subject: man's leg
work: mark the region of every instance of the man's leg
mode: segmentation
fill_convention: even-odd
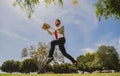
[[[71,63],[75,63],[76,62],[73,57],[68,54],[65,49],[64,44],[60,45],[59,44],[60,51],[61,49],[62,54],[70,60],[73,62]]]
[[[47,61],[43,67],[42,66],[41,71],[44,71],[45,72],[47,64],[48,64],[54,59],[53,56],[54,51],[55,47],[55,45],[58,45],[59,43],[59,41],[57,40],[53,40],[55,41],[51,41],[51,46],[48,57]]]
[[[55,45],[58,45],[59,43],[59,41],[57,40],[53,40],[55,41],[51,41],[51,46],[48,57],[51,58],[53,58],[54,48],[55,50]]]
[[[55,45],[58,45],[59,44],[59,40],[53,40],[55,41],[51,41],[51,46],[48,57],[48,62],[47,60],[46,65],[50,63],[53,59],[53,55],[55,47]]]
[[[61,49],[62,54],[70,60],[71,60],[71,61],[73,64],[74,66],[75,64],[76,70],[78,70],[77,67],[77,62],[78,61],[74,60],[74,58],[67,53],[65,49],[64,44],[63,45],[59,45],[60,51]]]

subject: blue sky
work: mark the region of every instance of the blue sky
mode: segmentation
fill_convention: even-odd
[[[67,40],[65,45],[67,52],[75,58],[78,56],[83,54],[87,52],[94,52],[97,48],[99,46],[104,44],[106,45],[110,45],[115,46],[120,55],[120,22],[119,20],[115,20],[112,18],[111,18],[107,20],[102,19],[99,23],[97,20],[95,14],[95,7],[92,5],[97,1],[95,0],[79,0],[80,4],[80,6],[75,7],[69,2],[65,2],[64,6],[62,8],[57,5],[51,5],[50,7],[46,8],[45,5],[42,4],[42,5],[36,7],[35,12],[32,17],[32,19],[28,19],[26,13],[22,12],[19,7],[13,7],[12,4],[14,0],[1,0],[0,3],[0,65],[6,60],[11,59],[18,60],[22,60],[21,55],[21,51],[24,47],[28,47],[31,45],[37,45],[38,42],[42,42],[47,43],[54,39],[54,37],[50,36],[43,30],[41,28],[42,23],[46,22],[50,24],[52,26],[54,26],[54,22],[56,18],[62,19],[61,20],[63,26],[64,24],[65,30],[66,40]]]

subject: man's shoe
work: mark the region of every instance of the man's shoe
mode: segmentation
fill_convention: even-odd
[[[53,59],[53,57],[52,57],[48,58],[48,59],[44,66],[40,69],[38,73],[45,73],[46,72],[46,68],[47,64],[49,64]]]
[[[53,57],[49,57],[47,60],[47,61],[43,67],[42,69],[45,69],[48,64],[53,60]]]
[[[46,63],[46,65],[50,63],[50,62],[55,58],[52,57],[48,58],[48,59]]]

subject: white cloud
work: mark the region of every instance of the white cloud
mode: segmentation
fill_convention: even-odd
[[[83,53],[81,54],[89,53],[93,53],[97,50],[93,48],[91,48],[87,47],[89,48],[84,48],[79,51]]]
[[[99,46],[104,45],[110,46],[114,46],[119,54],[120,56],[120,38],[119,37],[117,38],[111,38],[110,34],[108,35],[107,35],[103,38],[102,36],[97,42],[96,41],[92,47],[94,48],[88,47],[78,50],[82,53],[80,54],[84,54],[89,52],[90,53],[91,53],[95,52]]]
[[[105,35],[104,35],[99,38],[94,44],[97,48],[98,47],[102,45],[111,45],[115,44],[117,39],[115,38],[116,39],[111,39],[112,37],[112,33],[110,33]],[[113,42],[114,42],[114,43],[113,44]]]
[[[118,42],[120,45],[120,39],[119,37]]]
[[[120,56],[120,39],[119,37],[118,42],[117,49],[119,53]]]
[[[99,39],[98,40],[98,41],[94,43],[94,47],[98,47],[102,45],[113,46],[114,46],[119,54],[120,56],[120,38],[118,37],[114,37],[113,39],[112,34],[107,34],[109,35],[104,36]]]
[[[26,42],[33,43],[35,43],[39,41],[46,41],[46,42],[51,40],[51,37],[44,31],[40,29],[42,23],[46,22],[52,25],[52,26],[54,25],[54,21],[56,18],[60,18],[62,22],[63,25],[68,28],[65,30],[71,29],[68,34],[71,36],[70,39],[74,39],[75,41],[74,31],[78,31],[76,33],[78,34],[77,38],[79,38],[79,33],[82,32],[85,39],[86,37],[85,42],[90,39],[91,32],[97,27],[97,20],[95,14],[95,10],[93,6],[92,5],[91,1],[85,0],[79,0],[80,4],[80,7],[72,6],[70,3],[70,1],[64,0],[65,2],[64,6],[62,8],[57,5],[51,5],[51,6],[47,8],[43,5],[41,5],[38,7],[36,7],[35,13],[33,15],[32,19],[28,19],[26,13],[22,12],[19,7],[13,7],[12,4],[14,0],[2,0],[0,7],[1,10],[0,17],[1,15],[0,19],[1,23],[0,24],[0,30],[5,30],[1,32],[1,33],[9,36],[14,38],[22,40]],[[87,49],[82,49],[86,52],[92,52],[92,49],[90,48],[85,48]],[[75,49],[74,48],[79,45],[74,46],[71,48]],[[73,30],[73,32],[70,31]],[[69,48],[71,49],[70,46]],[[89,30],[88,28],[89,26]],[[86,44],[88,44],[87,42]],[[70,45],[71,47],[71,44]]]

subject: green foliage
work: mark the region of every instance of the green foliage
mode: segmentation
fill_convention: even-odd
[[[84,55],[82,55],[77,58],[78,64],[78,68],[79,70],[88,71],[90,72],[94,70],[92,65],[93,63],[93,62],[95,55],[94,53],[90,54],[92,53],[87,53]]]
[[[34,59],[26,59],[22,62],[11,60],[7,60],[2,64],[1,69],[3,72],[9,72],[7,73],[17,72],[28,73],[37,71],[37,67],[35,63]]]
[[[36,64],[38,68],[38,71],[40,71],[42,67],[43,67],[47,60],[50,47],[50,44],[47,44],[40,42],[39,41],[38,46],[31,46],[28,48],[24,48],[22,51],[22,56],[25,57],[29,57],[33,59],[34,59],[34,61]],[[62,54],[59,52],[58,54],[59,49],[56,48],[54,54],[54,59],[52,63],[54,64],[58,64],[58,62],[61,63],[59,62],[63,63],[64,62],[64,58]],[[27,56],[26,54],[27,52]]]
[[[18,4],[21,9],[28,14],[29,19],[30,18],[32,13],[34,12],[34,8],[37,3],[39,3],[38,0],[16,0],[13,5],[16,6]]]
[[[62,0],[58,0],[59,4],[59,5],[63,5],[63,1]]]
[[[78,64],[78,69],[80,70],[87,71],[91,72],[95,70],[109,69],[112,70],[110,69],[119,70],[120,67],[117,67],[120,65],[119,62],[119,56],[116,50],[113,46],[107,46],[103,45],[101,46],[100,46],[96,52],[91,54],[89,53],[88,53],[84,55],[82,55],[77,58]]]
[[[76,70],[74,66],[70,64],[66,63],[62,64],[55,65],[53,66],[54,70],[54,73],[76,73]]]
[[[22,62],[21,67],[21,72],[24,73],[36,72],[38,69],[34,59],[26,59]]]
[[[13,5],[15,6],[18,5],[23,11],[27,13],[28,17],[31,18],[33,11],[34,13],[35,6],[41,3],[43,3],[43,1],[41,0],[16,0]],[[53,3],[55,4],[57,1],[55,0],[44,0],[44,4],[45,3],[47,7]],[[58,0],[59,5],[63,5],[63,4],[62,0]]]
[[[46,72],[53,72],[53,66],[49,64],[46,66]]]
[[[102,45],[104,46],[100,46],[97,51],[96,54],[96,58],[99,60],[95,63],[97,63],[96,66],[98,63],[102,66],[99,68],[112,69],[117,69],[119,65],[119,56],[116,50],[113,46],[108,46]]]
[[[6,61],[2,64],[1,69],[2,71],[11,73],[14,72],[19,72],[20,71],[19,67],[20,69],[20,63],[21,62],[12,60],[8,60]]]
[[[98,73],[96,74],[0,74],[0,76],[120,76],[120,73]]]
[[[31,18],[33,11],[34,13],[35,6],[39,5],[41,2],[42,4],[45,3],[46,7],[51,6],[49,5],[54,4],[58,3],[61,7],[63,4],[63,0],[15,0],[14,4],[13,2],[13,6],[14,6],[18,5],[23,11],[27,13],[28,17]],[[77,0],[72,0],[72,2],[74,5],[78,4]]]
[[[120,0],[98,0],[96,4],[95,3],[96,9],[96,13],[97,17],[105,17],[103,18],[108,19],[110,17],[115,17],[115,19],[120,19],[120,9],[119,11],[120,5]]]
[[[22,57],[24,57],[28,56],[27,48],[23,48],[22,53]]]
[[[43,67],[44,65],[47,60],[49,48],[49,45],[39,42],[38,45],[39,46],[31,46],[28,48],[24,48],[22,51],[22,56],[24,57],[28,57],[34,59],[34,61],[38,68],[38,70],[41,69],[42,65]]]

